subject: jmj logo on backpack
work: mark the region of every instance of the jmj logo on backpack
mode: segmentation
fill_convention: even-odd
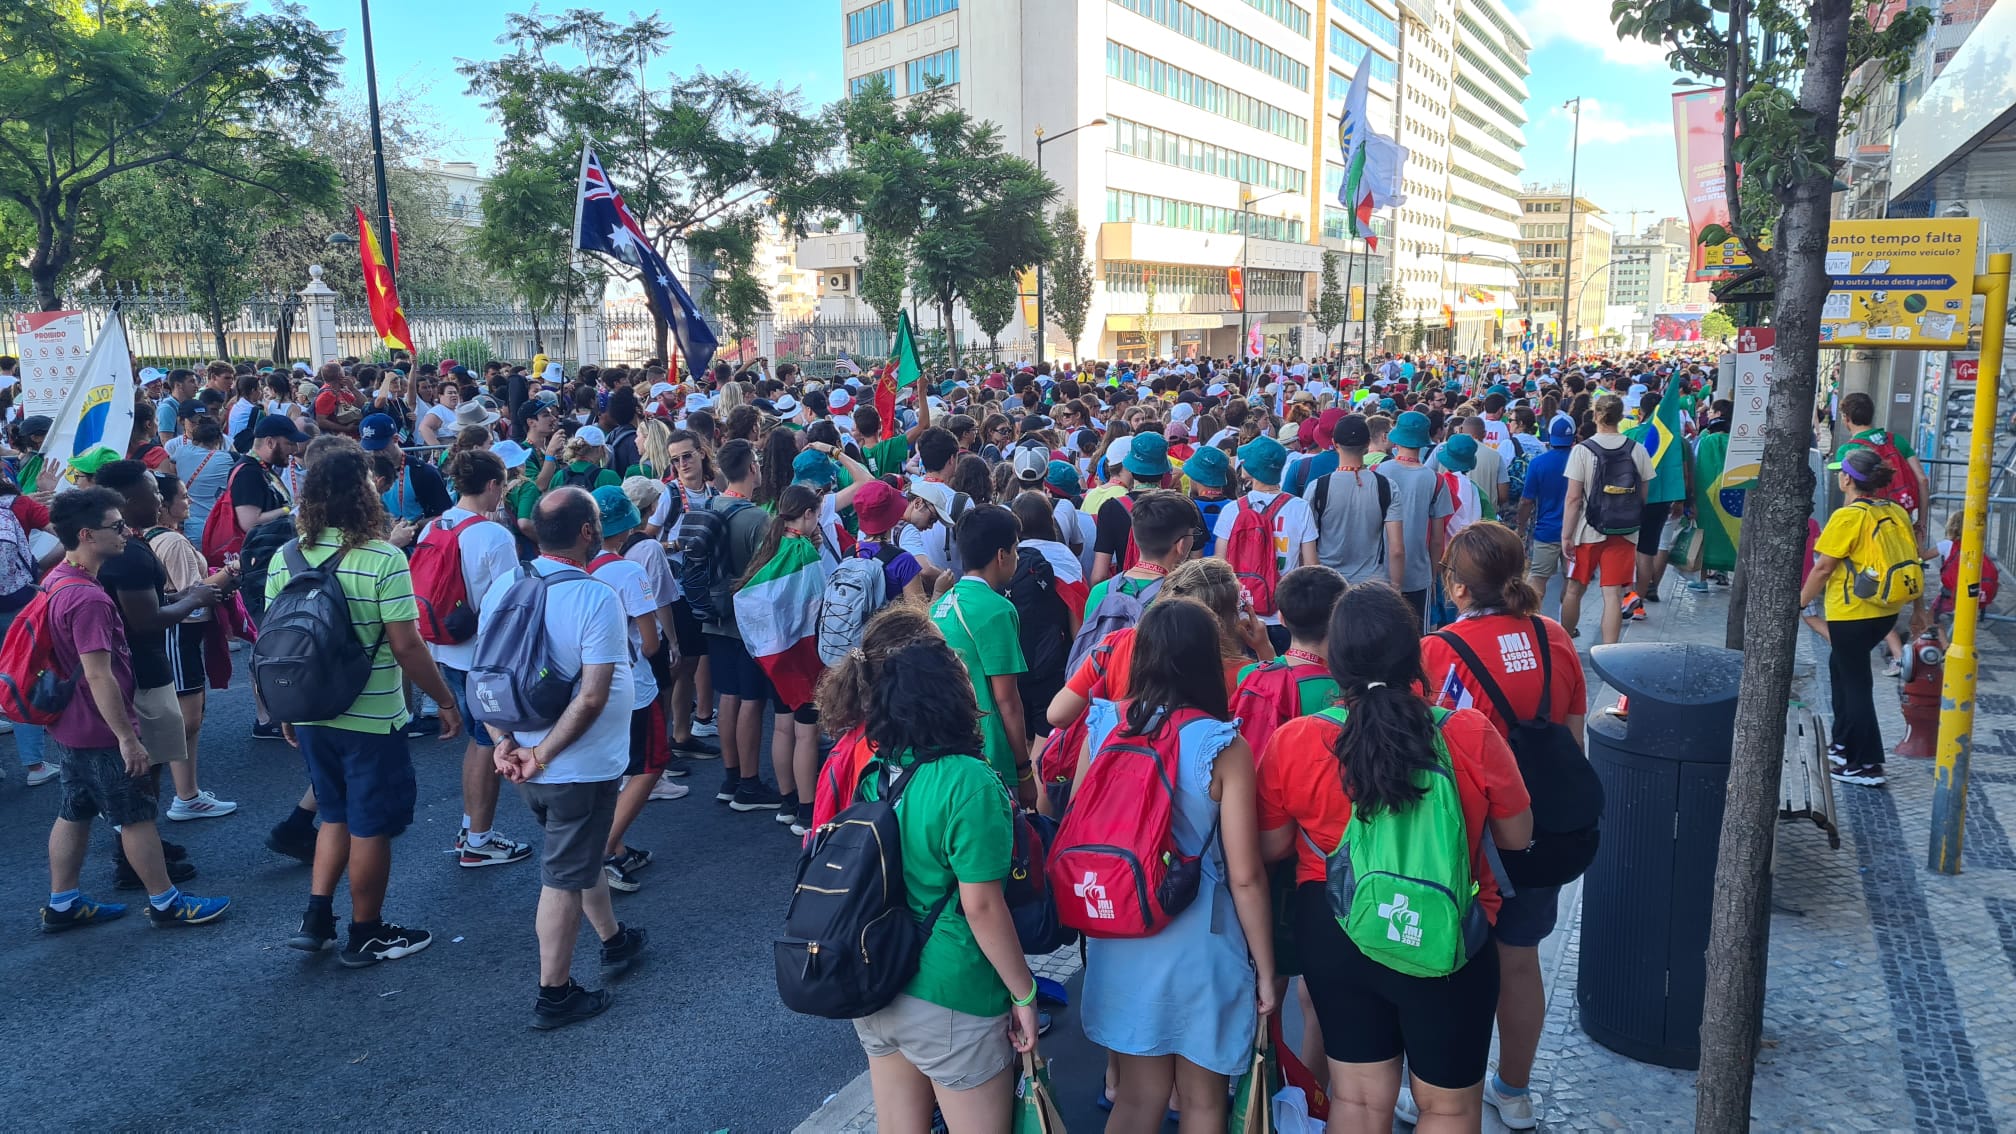
[[[1378,905],[1377,914],[1388,922],[1387,935],[1389,940],[1411,947],[1420,947],[1422,936],[1420,925],[1421,915],[1409,907],[1407,897],[1403,894],[1395,894],[1390,902]]]
[[[1113,904],[1107,894],[1106,888],[1098,883],[1096,873],[1087,870],[1080,882],[1073,886],[1074,894],[1084,900],[1087,918],[1111,920],[1115,917]]]

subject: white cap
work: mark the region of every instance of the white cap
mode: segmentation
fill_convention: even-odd
[[[830,393],[828,401],[829,410],[836,414],[846,411],[853,404],[853,396],[844,388],[836,388]]]
[[[586,425],[575,434],[575,438],[592,447],[604,446],[607,442],[606,433],[597,425]]]
[[[704,394],[696,392],[687,395],[683,405],[683,411],[688,414],[701,410],[710,409],[713,404],[713,400]]]
[[[558,384],[562,381],[562,366],[556,362],[548,362],[542,374],[541,381],[545,383]]]
[[[1032,483],[1041,482],[1046,477],[1049,458],[1047,450],[1029,447],[1021,447],[1016,450],[1013,462],[1014,474],[1017,480]]]
[[[796,414],[800,408],[796,399],[791,395],[787,393],[775,399],[773,404],[776,412],[780,417],[788,417]]]
[[[1228,389],[1224,383],[1213,383],[1207,387],[1206,394],[1213,397],[1223,397],[1228,393]]]
[[[651,397],[659,397],[674,392],[676,388],[673,384],[666,382],[659,382],[652,385],[649,392]]]
[[[531,449],[511,440],[501,440],[491,445],[490,450],[493,454],[500,458],[507,469],[514,469],[522,466],[531,455]]]
[[[908,495],[924,500],[936,510],[940,519],[950,522],[955,499],[953,490],[943,483],[927,480],[921,477],[911,477],[906,490]]]

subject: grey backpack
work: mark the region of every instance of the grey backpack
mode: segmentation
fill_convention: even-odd
[[[1075,673],[1087,657],[1114,631],[1130,628],[1139,623],[1146,605],[1158,594],[1163,582],[1161,576],[1140,582],[1121,574],[1113,579],[1096,610],[1088,612],[1077,635],[1073,640],[1065,670],[1067,676]]]
[[[867,620],[888,601],[885,566],[903,553],[900,547],[885,542],[874,556],[844,558],[827,581],[820,604],[817,623],[817,645],[821,662],[828,666],[836,665],[852,650],[860,645]]]
[[[475,661],[468,674],[468,693],[472,716],[495,731],[535,731],[553,726],[572,699],[579,674],[563,674],[554,666],[544,620],[547,592],[557,583],[592,578],[576,567],[544,575],[525,564],[493,610],[486,612],[486,624],[478,636]]]

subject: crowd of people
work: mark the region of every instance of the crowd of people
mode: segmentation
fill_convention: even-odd
[[[1679,529],[1719,487],[1699,469],[1730,424],[1702,359],[1644,355],[1539,362],[1390,355],[1370,363],[1202,360],[949,369],[907,383],[844,359],[816,380],[791,363],[685,374],[656,360],[637,367],[336,361],[146,370],[129,446],[45,461],[51,420],[10,412],[0,504],[0,625],[37,665],[0,688],[28,784],[60,782],[43,929],[55,933],[120,918],[128,907],[82,892],[89,824],[101,816],[120,832],[113,885],[143,891],[156,925],[203,925],[225,915],[230,900],[182,891],[197,869],[155,821],[199,821],[238,811],[198,778],[206,693],[245,666],[260,704],[254,737],[298,748],[307,782],[267,845],[310,866],[307,903],[289,945],[363,968],[425,950],[429,931],[387,920],[393,841],[414,819],[413,739],[465,737],[457,864],[470,869],[539,860],[537,1028],[594,1017],[610,996],[575,980],[574,947],[584,917],[598,936],[603,980],[624,974],[647,946],[610,897],[641,888],[653,854],[629,840],[649,802],[686,798],[703,761],[722,761],[715,800],[819,848],[849,808],[896,797],[906,912],[924,927],[915,973],[897,997],[855,1020],[888,1129],[1005,1130],[1018,1058],[1042,1029],[1009,874],[1035,821],[1054,850],[1082,845],[1129,753],[1162,770],[1169,861],[1195,863],[1194,893],[1145,934],[1088,936],[1081,1020],[1110,1056],[1103,1095],[1115,1129],[1217,1128],[1265,1018],[1295,992],[1306,1024],[1298,1045],[1346,1129],[1385,1129],[1393,1112],[1433,1129],[1476,1129],[1487,1102],[1515,1130],[1536,1125],[1529,1080],[1545,1014],[1537,946],[1555,928],[1560,886],[1510,884],[1497,855],[1535,844],[1532,798],[1564,788],[1523,776],[1512,730],[1538,716],[1581,739],[1588,694],[1576,641],[1592,586],[1607,644],[1667,595],[1726,582],[1731,557],[1672,558]],[[1850,503],[1817,536],[1806,594],[1833,640],[1840,778],[1882,784],[1868,657],[1894,625],[1904,584],[1864,588],[1871,541],[1910,516],[1885,488],[1923,473],[1887,439],[1857,435],[1835,465]],[[1397,824],[1448,842],[1460,941],[1441,970],[1399,968],[1338,903],[1335,872]],[[514,839],[495,822],[503,781],[520,792],[539,834]],[[339,675],[340,705],[291,677],[311,662]],[[1553,575],[1565,576],[1556,620],[1540,610]],[[347,933],[333,903],[348,878]]]

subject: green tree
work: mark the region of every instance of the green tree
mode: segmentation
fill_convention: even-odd
[[[1892,84],[1908,72],[1910,48],[1930,26],[1929,9],[1904,10],[1879,32],[1852,0],[1616,0],[1611,11],[1620,36],[1662,44],[1674,68],[1723,86],[1724,175],[1734,234],[1774,285],[1777,346],[1766,413],[1761,475],[1746,499],[1738,572],[1749,581],[1747,604],[1740,613],[1732,608],[1729,643],[1744,652],[1734,742],[1714,886],[1700,1071],[1697,1079],[1696,1130],[1718,1132],[1747,1131],[1765,984],[1769,920],[1769,870],[1794,655],[1803,544],[1766,535],[1804,530],[1811,511],[1813,480],[1807,460],[1818,369],[1819,317],[1830,284],[1825,258],[1843,115],[1857,109],[1844,95],[1849,74],[1865,66]],[[1728,239],[1717,225],[1700,236],[1705,244]]]
[[[901,238],[870,233],[866,237],[865,259],[860,262],[859,295],[876,313],[887,332],[895,334],[904,301],[908,261],[907,243]]]
[[[1408,330],[1408,353],[1417,353],[1422,349],[1428,335],[1428,329],[1421,317],[1417,316]]]
[[[572,206],[577,164],[565,162],[566,154],[546,148],[521,154],[516,160],[501,164],[482,192],[482,220],[471,238],[475,255],[490,266],[501,284],[528,307],[536,350],[544,352],[543,321],[569,303],[599,289],[600,264],[593,264],[595,278],[580,270],[571,247],[571,217],[561,220]],[[584,256],[579,267],[592,266]]]
[[[1086,234],[1076,207],[1066,203],[1052,219],[1052,229],[1056,244],[1047,272],[1046,318],[1065,331],[1071,342],[1071,352],[1074,359],[1078,357],[1079,341],[1084,332],[1093,296],[1093,271]]]
[[[1703,318],[1701,330],[1704,338],[1720,341],[1733,337],[1736,331],[1736,325],[1731,316],[1724,310],[1719,308],[1709,311]]]
[[[1020,300],[1019,289],[1014,277],[1001,276],[980,280],[970,285],[966,295],[966,302],[975,322],[988,338],[990,354],[999,355],[998,335],[1014,317]]]
[[[1339,255],[1334,251],[1326,250],[1323,254],[1319,291],[1310,301],[1309,311],[1327,354],[1331,333],[1346,321],[1347,309],[1338,273]]]
[[[59,308],[59,285],[76,264],[88,261],[106,226],[99,222],[107,183],[124,174],[180,165],[288,198],[314,199],[328,194],[333,178],[327,166],[273,125],[276,115],[309,112],[323,102],[340,59],[333,41],[290,3],[278,3],[270,14],[195,0],[37,0],[0,6],[0,197],[33,226],[26,269],[43,310]]]
[[[583,139],[590,139],[652,245],[663,252],[680,242],[693,263],[712,263],[717,278],[696,300],[724,314],[745,310],[749,288],[763,289],[754,265],[752,223],[773,215],[793,234],[802,235],[811,217],[852,208],[846,180],[828,166],[838,127],[830,118],[807,112],[799,92],[761,86],[740,74],[661,74],[657,62],[671,50],[672,27],[654,14],[618,24],[597,11],[577,8],[553,15],[535,10],[508,16],[501,58],[461,64],[460,71],[503,128],[498,167],[514,162],[569,165],[564,208],[532,199],[521,210],[551,214],[549,224],[565,224],[565,239],[546,227],[541,256],[548,268],[571,235],[574,179]],[[664,312],[657,312],[657,350],[664,355],[668,333]],[[521,181],[506,186],[536,198],[539,192]],[[634,270],[611,264],[612,269],[634,278]]]
[[[955,306],[987,280],[1012,277],[1053,255],[1054,239],[1044,211],[1059,190],[1031,162],[1003,151],[999,129],[993,123],[974,120],[936,83],[897,106],[885,84],[878,81],[848,101],[839,113],[847,135],[850,164],[844,182],[859,195],[861,216],[869,233],[908,239],[910,255],[909,283],[918,298],[934,306],[948,332],[948,361],[956,362]]]
[[[1373,336],[1380,350],[1385,350],[1388,331],[1398,325],[1400,305],[1398,292],[1391,283],[1381,283],[1376,293],[1371,314],[1373,325]]]

